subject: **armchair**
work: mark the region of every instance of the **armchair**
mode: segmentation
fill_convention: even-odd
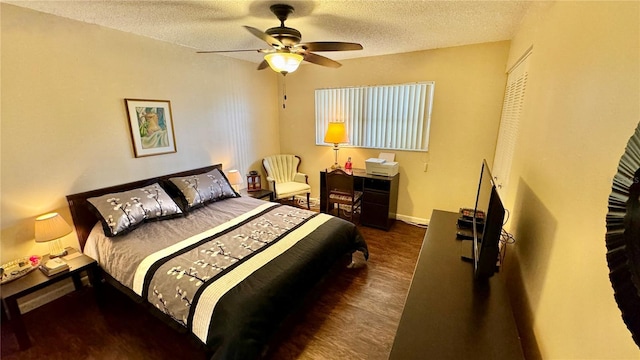
[[[263,159],[263,166],[267,175],[267,181],[269,188],[274,194],[274,199],[279,200],[289,198],[293,198],[297,195],[306,194],[307,204],[307,208],[310,209],[310,196],[311,188],[308,182],[308,176],[298,171],[301,160],[299,156],[282,154],[269,156]]]

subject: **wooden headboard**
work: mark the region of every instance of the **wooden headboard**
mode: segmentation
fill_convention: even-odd
[[[101,196],[106,194],[120,192],[150,185],[156,182],[161,182],[173,177],[180,177],[194,175],[208,172],[216,168],[222,170],[222,164],[217,164],[191,170],[170,174],[138,181],[98,189],[66,196],[79,242],[81,250],[83,250],[90,232],[94,226],[99,220],[90,208],[88,204],[87,199],[92,197]]]

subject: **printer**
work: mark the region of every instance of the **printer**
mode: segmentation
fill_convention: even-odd
[[[368,158],[365,162],[366,173],[371,175],[394,176],[398,173],[398,162],[393,161],[395,158],[395,154],[385,153],[380,153],[379,158]]]

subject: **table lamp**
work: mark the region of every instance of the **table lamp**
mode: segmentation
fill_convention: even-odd
[[[62,246],[62,245],[59,239],[71,233],[72,230],[65,220],[57,213],[53,212],[53,213],[44,214],[36,218],[35,223],[35,241],[39,243],[45,242],[49,242],[50,250],[50,258],[60,257],[66,255],[67,251]]]
[[[346,132],[345,123],[343,122],[329,122],[328,127],[325,134],[324,143],[333,143],[334,145],[333,149],[335,152],[335,160],[334,165],[330,168],[335,169],[339,169],[341,168],[337,160],[339,148],[339,143],[348,143],[349,139]]]
[[[242,184],[242,178],[240,175],[238,170],[234,169],[228,171],[227,175],[229,182],[232,186],[235,191],[238,193],[239,189],[238,185]]]

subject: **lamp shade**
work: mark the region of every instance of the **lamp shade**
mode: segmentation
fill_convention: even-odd
[[[231,170],[229,170],[227,174],[227,177],[231,185],[237,185],[242,184],[242,178],[240,175],[239,171],[235,169]]]
[[[278,52],[265,55],[264,59],[265,59],[271,68],[275,71],[286,75],[288,73],[296,71],[303,59],[303,56],[299,54],[286,52]]]
[[[349,142],[344,122],[330,122],[326,131],[324,141],[326,143],[331,143],[336,144],[341,143],[345,143]]]
[[[72,230],[65,220],[56,212],[42,215],[36,218],[35,223],[35,242],[46,242],[58,239],[69,234]]]

